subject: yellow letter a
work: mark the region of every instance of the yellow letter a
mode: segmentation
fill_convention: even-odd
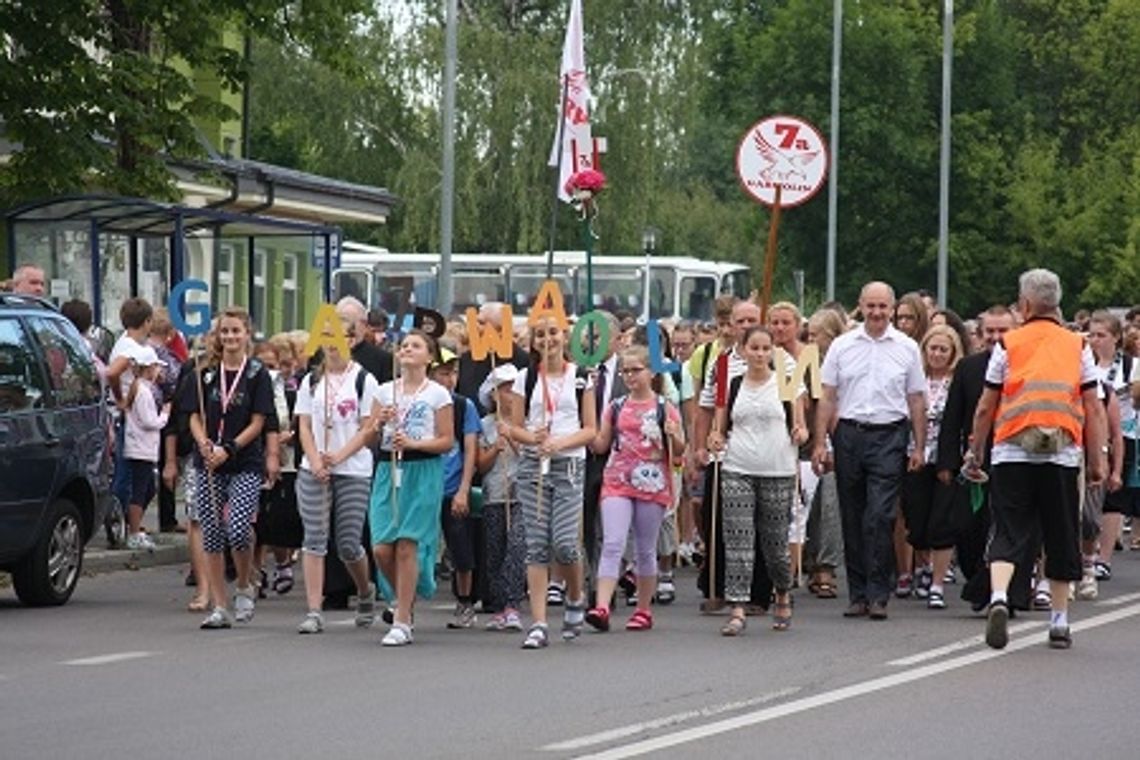
[[[811,398],[817,399],[821,396],[820,363],[818,346],[814,344],[805,344],[802,349],[800,356],[796,361],[795,370],[790,378],[786,376],[786,367],[785,352],[781,350],[775,350],[775,370],[778,393],[781,400],[786,401],[795,401],[797,390],[810,371],[810,383],[809,394]]]
[[[310,336],[306,346],[306,352],[311,356],[315,354],[318,348],[327,347],[335,348],[342,357],[346,360],[350,358],[350,351],[342,322],[336,312],[335,305],[325,303],[320,305],[310,329]]]

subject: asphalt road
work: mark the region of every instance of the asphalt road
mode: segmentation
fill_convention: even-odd
[[[229,631],[199,632],[200,614],[186,613],[180,566],[155,567],[84,578],[73,600],[64,608],[35,610],[19,607],[10,589],[0,589],[0,758],[21,758],[406,757],[692,757],[697,753],[726,757],[864,757],[983,758],[1057,757],[1136,758],[1140,752],[1140,552],[1121,553],[1098,601],[1075,603],[1074,649],[1063,653],[1045,648],[1045,613],[1018,617],[1009,649],[996,654],[979,642],[983,624],[952,592],[950,609],[936,613],[915,600],[893,601],[886,623],[841,618],[842,600],[823,601],[799,594],[792,631],[772,632],[769,620],[752,619],[745,635],[732,641],[717,635],[724,618],[699,616],[692,573],[681,573],[678,603],[657,610],[657,628],[638,634],[619,629],[627,613],[619,609],[615,631],[534,652],[519,650],[521,635],[445,630],[450,607],[443,598],[419,605],[415,645],[397,650],[379,646],[383,627],[357,631],[348,612],[329,612],[324,635],[303,637],[294,632],[303,612],[301,589],[261,602],[252,624]]]

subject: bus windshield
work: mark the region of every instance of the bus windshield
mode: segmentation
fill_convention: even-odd
[[[696,276],[687,275],[682,277],[680,288],[680,310],[685,318],[701,321],[712,321],[714,302],[717,296],[717,280],[715,276],[708,275]]]
[[[429,263],[382,263],[376,267],[375,280],[375,301],[390,314],[400,313],[405,302],[425,306],[434,306],[437,299],[437,268]]]
[[[506,289],[503,275],[499,267],[483,267],[465,266],[455,270],[453,276],[454,297],[453,302],[453,310],[462,313],[469,307],[478,307],[487,302],[506,302]]]

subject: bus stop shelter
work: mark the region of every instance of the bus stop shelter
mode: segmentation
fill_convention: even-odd
[[[298,301],[293,303],[290,328],[302,323],[309,304],[331,299],[333,270],[339,265],[340,227],[223,210],[215,207],[195,207],[107,195],[75,195],[29,203],[5,213],[9,270],[28,263],[43,268],[49,284],[49,296],[58,302],[79,298],[90,302],[98,325],[117,317],[117,302],[140,295],[157,304],[164,304],[171,288],[186,279],[202,279],[209,285],[214,308],[244,302],[256,324],[268,319],[268,313],[258,314],[259,296],[262,307],[276,296],[273,289],[294,287]],[[278,279],[274,259],[283,257],[289,261]]]

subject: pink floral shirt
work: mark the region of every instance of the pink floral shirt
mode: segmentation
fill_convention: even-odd
[[[613,435],[613,443],[604,473],[601,497],[618,496],[655,502],[667,508],[672,505],[673,497],[671,467],[665,456],[665,446],[662,440],[662,428],[657,419],[657,398],[652,397],[641,402],[627,398],[621,409]],[[666,418],[680,423],[680,416],[675,405],[666,403]],[[605,414],[612,415],[612,406],[605,409]]]

